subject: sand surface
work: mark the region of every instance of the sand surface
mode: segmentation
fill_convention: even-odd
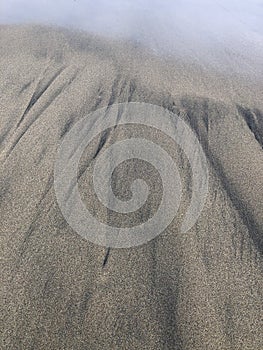
[[[248,77],[221,74],[211,68],[173,58],[164,60],[128,43],[109,41],[86,34],[36,26],[0,26],[0,205],[1,261],[1,348],[9,350],[87,350],[111,349],[234,350],[263,350],[262,324],[263,182],[263,84]],[[185,191],[179,214],[164,232],[155,239],[141,246],[127,249],[107,249],[83,239],[68,226],[58,206],[54,190],[54,164],[58,148],[65,134],[78,120],[99,108],[109,106],[118,102],[145,102],[164,107],[180,116],[195,132],[205,152],[209,169],[209,191],[204,209],[194,227],[185,235],[180,233],[179,224],[190,198],[189,167],[181,150],[172,146],[161,134],[155,135],[149,130],[149,137],[168,149],[179,165]],[[79,185],[86,206],[103,220],[107,220],[108,214],[95,199],[89,187],[90,176],[87,164],[101,146],[99,137],[84,153],[81,161]],[[158,174],[145,168],[145,176],[155,183],[155,192],[141,216],[155,212],[161,189]],[[119,128],[108,133],[101,148],[106,147],[115,139],[129,136],[130,131]],[[137,163],[133,163],[119,170],[123,178],[132,176]],[[133,216],[127,224],[137,223],[138,217]],[[123,219],[117,216],[120,225]]]

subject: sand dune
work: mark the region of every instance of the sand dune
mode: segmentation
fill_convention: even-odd
[[[242,349],[261,350],[263,346],[262,334],[263,170],[263,120],[262,83],[232,75],[227,75],[195,63],[174,58],[164,60],[131,43],[115,42],[82,33],[37,26],[1,26],[0,31],[0,219],[2,271],[1,296],[3,315],[1,322],[3,349],[13,350],[46,349],[188,349]],[[179,223],[191,196],[188,164],[180,149],[172,146],[162,135],[149,131],[149,137],[168,149],[178,164],[184,189],[183,201],[177,217],[161,235],[143,246],[126,249],[107,249],[83,239],[68,226],[58,206],[54,190],[54,164],[59,146],[64,136],[78,120],[99,108],[109,106],[118,102],[143,102],[161,106],[179,115],[195,132],[205,152],[209,169],[209,192],[202,214],[191,230],[184,235],[179,232]],[[108,133],[103,143],[97,138],[81,159],[79,185],[86,205],[105,221],[109,213],[102,208],[89,189],[90,174],[87,165],[99,148],[107,147],[114,139],[128,136],[130,131],[119,128]],[[145,175],[155,183],[156,196],[152,196],[142,216],[155,211],[159,198],[158,174],[145,171]],[[132,162],[128,168],[118,169],[128,180],[137,164]],[[128,224],[137,223],[134,216]]]

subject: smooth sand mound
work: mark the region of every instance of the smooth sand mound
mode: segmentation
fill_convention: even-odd
[[[263,152],[263,118],[262,87],[248,79],[244,80],[234,75],[225,76],[201,66],[170,59],[165,61],[129,44],[107,41],[81,33],[42,27],[19,27],[1,26],[0,32],[0,206],[1,258],[2,262],[1,301],[3,308],[1,326],[3,343],[1,348],[10,350],[85,349],[174,349],[241,349],[262,350],[262,302]],[[156,140],[167,147],[178,164],[185,191],[180,213],[164,233],[143,246],[126,249],[107,249],[93,244],[83,239],[68,226],[59,209],[54,192],[53,173],[56,153],[63,137],[75,122],[98,108],[126,101],[145,102],[162,106],[180,115],[194,130],[206,154],[210,173],[208,197],[202,214],[191,230],[185,236],[179,233],[179,221],[191,196],[188,165],[181,151],[166,145],[162,135],[157,135]],[[104,220],[108,215],[93,198],[88,189],[89,170],[85,166],[98,150],[128,131],[109,131],[101,144],[99,139],[83,154],[79,184],[86,205]],[[157,186],[147,210],[154,212],[161,188]],[[120,169],[122,176],[129,178],[136,164],[131,163],[128,168]],[[158,181],[158,174],[145,172],[149,180]]]

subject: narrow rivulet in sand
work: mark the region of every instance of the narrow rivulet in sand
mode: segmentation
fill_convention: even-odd
[[[112,349],[253,350],[263,350],[262,326],[263,176],[263,119],[262,84],[251,80],[249,76],[223,75],[209,67],[171,58],[166,60],[129,44],[108,41],[81,33],[35,26],[1,26],[0,31],[0,168],[1,296],[2,313],[1,324],[2,350],[87,350]],[[143,246],[126,249],[107,249],[84,240],[69,227],[62,215],[56,200],[53,181],[54,163],[58,148],[64,136],[76,122],[96,109],[111,105],[118,102],[144,102],[162,106],[179,115],[195,132],[206,154],[209,170],[209,192],[204,210],[193,228],[184,235],[179,232],[180,222],[191,197],[191,173],[183,152],[172,145],[160,134],[149,133],[149,137],[168,150],[178,165],[184,188],[184,196],[178,215],[164,233]],[[104,221],[110,219],[90,189],[90,169],[86,166],[99,149],[132,132],[121,127],[108,132],[102,143],[99,137],[88,147],[81,160],[79,185],[83,200],[91,211]],[[152,169],[144,168],[148,183],[153,182],[154,194],[141,216],[155,212],[161,191],[158,174]],[[118,170],[127,179],[135,173],[136,162]],[[135,215],[126,225],[138,224]]]

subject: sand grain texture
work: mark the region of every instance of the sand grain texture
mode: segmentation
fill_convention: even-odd
[[[226,76],[205,67],[173,59],[166,61],[129,44],[108,41],[87,35],[54,28],[2,26],[0,32],[0,203],[1,260],[2,349],[15,350],[153,349],[212,350],[263,350],[262,330],[263,172],[263,121],[262,84],[232,75]],[[153,103],[179,114],[192,127],[201,143],[207,157],[210,175],[208,196],[204,210],[194,227],[185,236],[179,233],[179,222],[191,195],[187,189],[178,216],[161,236],[141,247],[108,251],[81,238],[68,226],[59,209],[54,192],[53,171],[57,149],[63,137],[75,122],[100,107],[127,101]],[[87,205],[107,221],[107,212],[101,209],[88,190],[89,170],[84,168],[87,162],[98,150],[101,142],[98,138],[83,156],[81,163],[80,187]],[[189,189],[189,168],[182,152],[157,134],[156,141],[168,148],[180,166],[184,187]],[[127,136],[130,132],[121,129],[108,133],[103,148],[111,143],[114,138]],[[157,184],[157,192],[147,209],[154,212],[160,189]],[[129,169],[120,169],[127,179],[137,165],[132,163]],[[158,184],[158,176],[152,172],[152,179]]]

